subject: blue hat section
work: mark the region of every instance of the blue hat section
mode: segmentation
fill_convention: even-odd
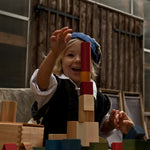
[[[76,38],[82,40],[86,42],[89,42],[91,45],[91,54],[94,61],[94,62],[98,63],[100,59],[99,48],[100,48],[99,44],[95,41],[96,40],[87,35],[83,33],[77,32],[73,32],[75,33],[72,33],[71,39],[75,39]]]

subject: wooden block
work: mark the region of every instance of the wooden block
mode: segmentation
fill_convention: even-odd
[[[83,122],[94,122],[94,111],[85,111],[79,110],[78,119],[78,121],[82,123]]]
[[[19,150],[33,150],[31,143],[24,142],[23,144],[22,142],[19,148]],[[31,140],[31,142],[32,142],[32,141]]]
[[[44,128],[43,126],[33,125],[28,124],[28,127],[27,124],[19,123],[6,123],[0,122],[0,149],[2,149],[3,144],[6,143],[16,143],[18,148],[20,147],[21,143],[30,143],[32,140],[32,146],[37,146],[41,147],[43,144],[43,138]]]
[[[81,82],[80,85],[80,95],[83,95],[88,94],[89,95],[93,95],[93,82]]]
[[[79,106],[78,117],[78,121],[81,122],[94,122],[94,118],[95,120],[94,115],[94,99],[93,95],[80,95],[79,98]]]
[[[85,71],[81,71],[80,74],[80,82],[90,82],[91,80],[91,72]]]
[[[122,143],[123,142],[116,142],[112,143],[112,150],[123,150]]]
[[[19,146],[21,139],[21,135],[22,125],[20,124],[14,123],[16,124],[12,123],[4,123],[0,122],[0,149],[2,149],[3,145],[3,144],[8,143],[16,143],[17,145],[18,146]]]
[[[3,101],[1,102],[1,106],[0,121],[3,122],[16,122],[16,116],[17,106],[17,102],[15,101]]]
[[[79,110],[88,111],[94,111],[94,96],[92,95],[80,95],[79,98]]]
[[[80,139],[81,141],[81,145],[84,146],[89,146],[90,144],[90,142],[98,143],[99,141],[99,127],[98,122],[86,122],[80,123],[76,121],[68,121],[67,124],[67,135],[68,139]]]
[[[44,127],[40,127],[34,126],[36,127],[30,126],[22,126],[22,130],[21,143],[27,142],[31,142],[32,140],[32,147],[38,146],[36,147],[42,147],[43,145],[43,139]]]
[[[123,140],[123,150],[149,150],[150,146],[150,142],[148,142],[144,140],[134,140],[126,139],[128,140]]]
[[[17,150],[17,146],[16,143],[8,143],[4,144],[4,145],[2,150]]]
[[[91,47],[89,42],[82,42],[81,45],[81,71],[87,71],[91,72]]]
[[[46,140],[45,150],[61,150],[61,145],[60,140]]]
[[[81,140],[77,139],[64,139],[66,140],[61,140],[61,150],[81,150]]]
[[[67,139],[67,134],[48,134],[48,139],[51,140],[60,140]]]

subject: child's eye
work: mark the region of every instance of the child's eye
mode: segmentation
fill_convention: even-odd
[[[69,54],[66,56],[70,57],[74,57],[74,55],[73,54]]]

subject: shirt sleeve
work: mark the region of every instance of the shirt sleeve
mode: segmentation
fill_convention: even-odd
[[[48,89],[44,91],[41,91],[39,87],[38,88],[37,79],[37,74],[39,70],[40,69],[36,69],[31,78],[30,83],[30,87],[33,91],[35,95],[35,98],[38,104],[38,109],[39,109],[47,103],[51,98],[55,92],[58,84],[56,79],[54,75],[52,74],[50,77]]]

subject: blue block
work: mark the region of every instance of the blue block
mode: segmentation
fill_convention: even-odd
[[[46,143],[45,150],[61,150],[61,140],[46,140]]]
[[[61,150],[81,150],[81,141],[78,139],[63,139],[65,140],[61,140]]]
[[[145,135],[145,133],[143,129],[139,126],[132,126],[127,135],[124,136],[124,139],[143,139]]]

